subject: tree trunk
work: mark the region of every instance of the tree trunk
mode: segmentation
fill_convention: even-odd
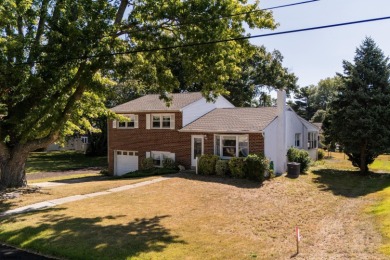
[[[364,175],[368,173],[368,169],[366,157],[366,154],[367,140],[364,140],[362,144],[361,143],[360,158],[360,173]]]
[[[27,154],[21,153],[16,154],[12,154],[14,155],[9,158],[1,158],[0,165],[0,188],[14,188],[23,187],[27,185],[25,170],[25,166],[28,156],[28,152]]]

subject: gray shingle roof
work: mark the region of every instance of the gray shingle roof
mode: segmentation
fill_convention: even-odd
[[[184,127],[179,131],[192,132],[260,132],[270,123],[274,120],[277,115],[277,107],[262,107],[260,108],[229,108],[215,109],[207,114]]]
[[[201,99],[203,95],[199,92],[195,92],[191,93],[177,93],[171,94],[173,98],[171,106],[167,107],[165,102],[159,99],[159,95],[155,94],[147,95],[137,99],[128,102],[117,106],[111,109],[113,112],[120,113],[134,112],[147,111],[177,111],[192,103]]]

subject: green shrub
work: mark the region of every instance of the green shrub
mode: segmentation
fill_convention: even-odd
[[[244,158],[240,157],[234,157],[230,159],[228,165],[229,165],[229,169],[232,176],[232,177],[239,178],[245,178],[246,172],[246,163]]]
[[[324,150],[320,149],[318,149],[317,154],[317,159],[319,160],[323,160],[325,156],[325,154]]]
[[[147,158],[144,158],[141,163],[141,168],[144,170],[149,170],[154,168],[154,165],[153,158],[149,158],[151,157]]]
[[[295,162],[300,163],[300,172],[303,173],[307,171],[311,163],[311,159],[308,152],[304,150],[300,150],[296,148],[291,147],[288,151],[287,153],[288,161],[291,162]]]
[[[173,159],[169,158],[164,158],[162,162],[163,168],[168,169],[175,169],[176,167],[175,161]]]
[[[216,175],[220,176],[224,176],[228,175],[229,171],[229,160],[218,160],[215,167]]]
[[[270,162],[262,154],[258,155],[254,154],[249,154],[244,160],[246,163],[246,178],[258,181],[263,182],[265,178],[265,173],[269,174],[269,170]]]
[[[200,157],[198,161],[198,173],[202,175],[214,175],[215,173],[215,168],[216,164],[219,159],[219,158],[217,155],[205,154],[201,156]]]

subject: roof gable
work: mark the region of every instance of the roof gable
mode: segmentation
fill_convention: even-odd
[[[111,109],[113,112],[120,113],[136,112],[147,111],[179,111],[186,106],[203,98],[202,94],[199,92],[195,92],[191,93],[175,93],[171,94],[172,98],[172,104],[168,108],[164,100],[160,100],[160,95],[156,94],[150,94],[117,106]]]
[[[277,107],[261,107],[259,108],[227,108],[215,109],[179,130],[185,132],[261,132],[277,115]]]

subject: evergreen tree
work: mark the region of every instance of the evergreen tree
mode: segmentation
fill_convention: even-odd
[[[332,142],[340,144],[344,149],[344,151],[353,165],[360,168],[361,173],[368,174],[368,165],[373,162],[376,157],[387,150],[390,144],[390,86],[389,82],[390,70],[389,60],[377,46],[372,38],[366,38],[356,52],[354,63],[343,61],[344,75],[341,75],[343,84],[339,87],[337,97],[331,102],[329,114],[327,116],[324,123],[325,136],[328,143]]]

